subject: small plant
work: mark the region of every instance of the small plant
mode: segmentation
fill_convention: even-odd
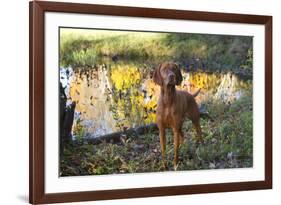
[[[73,128],[73,134],[76,138],[78,140],[82,140],[85,135],[85,130],[82,124],[81,125],[81,121],[82,120],[78,119],[75,124]]]
[[[250,71],[248,70],[252,71],[253,65],[253,50],[251,47],[249,50],[248,48],[247,57],[245,63],[242,65],[241,66],[242,69],[245,70]]]

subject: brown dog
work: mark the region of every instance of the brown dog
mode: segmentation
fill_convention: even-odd
[[[177,167],[178,157],[178,152],[179,144],[183,142],[183,138],[182,125],[185,117],[189,118],[192,122],[196,129],[197,135],[197,142],[202,141],[200,122],[200,115],[198,107],[194,97],[196,97],[200,91],[200,88],[195,94],[191,94],[185,91],[176,90],[175,86],[181,84],[182,80],[182,75],[178,65],[169,61],[164,63],[160,64],[154,72],[153,77],[153,81],[161,87],[161,93],[157,105],[156,114],[157,124],[159,129],[160,143],[161,147],[163,164],[166,169],[167,165],[165,157],[166,143],[165,129],[170,127],[173,131],[174,145],[174,158],[173,162],[175,171]]]

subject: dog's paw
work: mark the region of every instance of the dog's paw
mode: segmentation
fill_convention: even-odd
[[[166,161],[162,163],[162,168],[161,166],[162,170],[164,170],[164,171],[168,169],[167,162]]]
[[[177,171],[178,167],[178,161],[173,161],[174,169],[174,171]]]
[[[178,167],[178,164],[174,165],[174,171],[177,171]]]

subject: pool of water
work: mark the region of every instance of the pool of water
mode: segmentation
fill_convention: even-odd
[[[152,68],[142,65],[131,63],[110,63],[97,65],[93,68],[60,68],[60,81],[65,89],[66,94],[69,102],[75,101],[76,105],[73,132],[74,137],[94,137],[128,129],[134,127],[155,122],[155,111],[160,91],[159,86],[155,85],[151,78],[152,74],[151,72]],[[182,69],[183,83],[176,88],[184,90],[192,93],[201,87],[201,93],[195,98],[199,104],[212,100],[219,100],[229,104],[244,95],[246,89],[251,86],[251,82],[240,80],[236,75],[229,73],[220,74],[218,73],[214,74],[202,72],[195,72],[189,73]]]

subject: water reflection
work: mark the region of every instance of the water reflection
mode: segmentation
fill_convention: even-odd
[[[151,78],[151,72],[152,68],[132,63],[114,63],[112,64],[102,64],[92,68],[76,68],[74,72],[71,68],[60,68],[60,79],[67,95],[68,99],[77,103],[76,108],[73,130],[74,137],[94,137],[150,123],[155,121],[155,110],[160,92],[159,86],[155,85]],[[218,99],[226,102],[230,102],[242,96],[247,89],[251,86],[251,83],[242,81],[236,76],[230,73],[224,74],[210,74],[201,72],[193,73],[189,73],[182,71],[184,80],[178,89],[186,90],[192,93],[201,87],[201,92],[196,99],[199,104],[210,99],[214,100]]]

